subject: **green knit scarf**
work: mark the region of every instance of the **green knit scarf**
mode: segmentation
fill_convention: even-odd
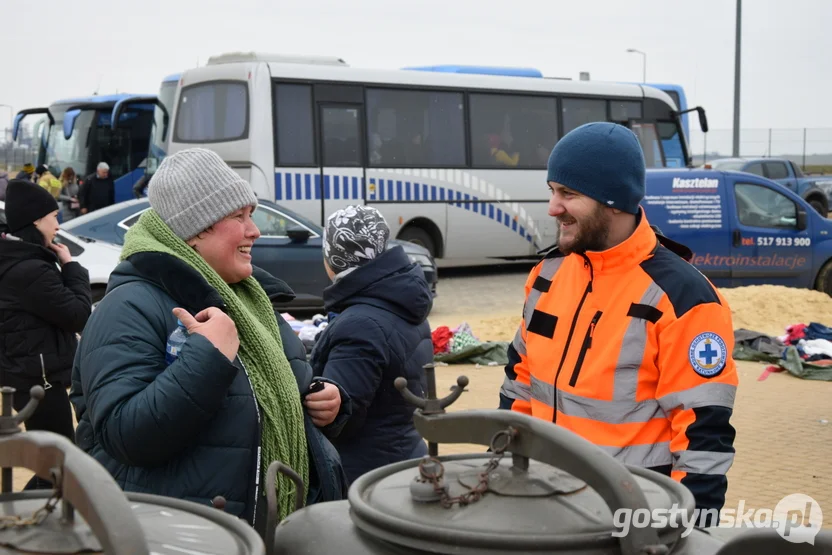
[[[172,232],[154,210],[150,209],[143,213],[138,221],[126,234],[121,261],[139,252],[159,252],[169,254],[183,261],[200,273],[213,288],[219,292],[237,329],[240,345],[238,353],[244,364],[258,401],[261,407],[262,452],[262,471],[272,462],[278,460],[294,469],[305,482],[304,499],[308,492],[309,466],[303,412],[296,380],[284,352],[277,322],[271,302],[258,282],[252,277],[231,285],[225,283],[197,252]],[[294,482],[278,472],[277,488],[279,517],[283,518],[294,510]]]

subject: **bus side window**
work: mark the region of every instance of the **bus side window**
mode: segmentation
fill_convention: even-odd
[[[508,94],[481,94],[471,93],[470,98],[470,126],[472,161],[474,167],[491,168],[508,168],[541,169],[546,167],[548,157],[557,139],[558,119],[556,101],[554,97],[512,95]]]
[[[276,128],[276,159],[279,166],[310,166],[315,165],[314,127],[312,96],[312,89],[311,85],[291,84],[276,84],[274,93]]]
[[[587,123],[596,122],[603,122],[607,120],[607,114],[606,101],[598,99],[588,99],[564,98],[562,101],[562,107],[563,129],[564,135],[576,128]]]
[[[366,93],[367,119],[367,137],[370,167],[461,167],[465,165],[465,142],[463,118],[463,95],[455,92],[391,90],[369,88]]]

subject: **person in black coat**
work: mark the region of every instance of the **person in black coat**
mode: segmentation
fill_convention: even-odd
[[[95,173],[87,177],[81,187],[79,202],[80,202],[81,214],[84,214],[115,204],[115,189],[113,177],[110,174],[110,170],[109,165],[105,162],[100,162]]]
[[[329,324],[318,337],[311,360],[315,374],[336,381],[346,390],[352,401],[352,415],[333,442],[340,453],[344,469],[351,483],[366,472],[385,465],[427,455],[427,446],[414,427],[412,417],[415,407],[407,403],[394,385],[394,380],[401,376],[407,379],[409,390],[423,398],[427,387],[423,366],[433,361],[433,348],[427,316],[432,308],[432,294],[420,266],[411,262],[400,246],[387,250],[389,229],[382,215],[373,207],[351,206],[330,215],[324,231],[324,264],[334,283],[324,290],[325,309],[332,314]]]
[[[60,434],[74,441],[72,411],[66,389],[69,385],[71,369],[77,346],[77,334],[82,331],[91,313],[91,291],[87,269],[72,260],[68,247],[52,242],[58,231],[58,205],[50,193],[36,184],[22,180],[13,180],[8,185],[5,206],[7,223],[0,232],[0,338],[0,385],[17,388],[13,398],[14,409],[20,411],[29,400],[29,389],[35,385],[43,386],[46,394],[34,413],[25,424],[27,430],[44,430]],[[48,482],[34,478],[25,488],[51,487]]]

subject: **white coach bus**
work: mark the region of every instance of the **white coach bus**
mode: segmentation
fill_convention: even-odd
[[[169,153],[199,145],[213,150],[254,186],[257,196],[276,201],[320,224],[336,209],[355,203],[375,206],[385,215],[394,238],[418,243],[446,262],[526,259],[557,241],[556,224],[547,214],[546,162],[555,142],[571,129],[591,121],[614,121],[630,127],[640,138],[649,168],[667,166],[662,146],[675,139],[689,164],[690,155],[675,104],[666,93],[648,86],[539,78],[500,68],[449,67],[393,70],[356,69],[337,58],[284,56],[253,53],[233,53],[212,57],[205,66],[184,71],[177,88]],[[705,128],[704,111],[696,107]]]

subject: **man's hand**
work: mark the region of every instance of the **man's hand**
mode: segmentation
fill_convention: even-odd
[[[240,345],[235,323],[231,318],[217,307],[210,307],[192,316],[185,310],[181,308],[174,308],[173,313],[186,327],[189,333],[196,333],[204,336],[224,355],[232,362],[236,356]]]
[[[62,266],[72,261],[72,257],[70,252],[67,246],[62,244],[50,243],[49,246],[50,248],[57,256]]]
[[[337,386],[331,383],[323,382],[324,386],[323,390],[307,394],[303,401],[309,415],[316,426],[321,427],[331,424],[335,419],[339,413],[341,402],[340,392]]]

